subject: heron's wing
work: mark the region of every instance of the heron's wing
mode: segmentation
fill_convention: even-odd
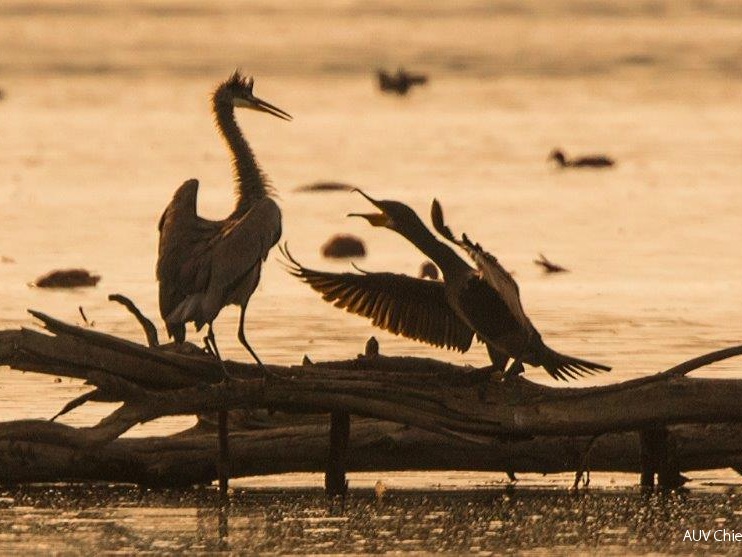
[[[207,273],[205,267],[200,273],[195,271],[202,268],[203,254],[211,238],[218,234],[221,223],[200,218],[196,213],[196,205],[199,180],[192,179],[185,182],[175,193],[172,200],[163,213],[158,226],[160,234],[156,275],[159,282],[159,299],[161,315],[165,318],[189,295],[197,291],[207,280]]]
[[[288,262],[289,272],[308,284],[322,295],[323,299],[350,312],[372,319],[373,325],[397,334],[434,345],[464,352],[470,348],[474,332],[451,309],[446,301],[443,282],[413,278],[402,274],[382,273],[334,273],[318,271],[302,267],[286,250],[281,249]]]
[[[272,198],[264,197],[256,202],[248,212],[236,219],[229,218],[224,223],[219,235],[211,240],[208,251],[210,262],[210,273],[207,289],[207,295],[219,298],[220,307],[229,303],[235,303],[233,296],[237,295],[242,298],[239,303],[245,303],[257,284],[257,275],[255,284],[250,287],[245,286],[245,281],[250,273],[259,272],[261,263],[266,259],[270,249],[277,243],[281,236],[282,230],[280,209]]]
[[[160,309],[170,332],[193,320],[198,328],[214,319],[226,304],[245,304],[257,285],[260,273],[260,264],[267,256],[269,250],[281,236],[281,217],[279,208],[272,199],[266,197],[245,214],[234,215],[222,221],[209,221],[196,216],[194,212],[172,203],[163,218],[158,265],[158,278],[160,282]]]

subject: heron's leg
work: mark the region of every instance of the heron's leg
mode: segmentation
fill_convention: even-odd
[[[228,431],[228,410],[218,410],[218,454],[217,467],[220,501],[221,505],[225,505],[228,499],[229,460]],[[218,350],[213,329],[212,323],[209,323],[207,335],[204,339],[207,347],[218,360],[222,368],[225,382],[231,377],[227,370]]]
[[[238,338],[240,342],[248,351],[253,357],[265,376],[271,375],[266,368],[255,352],[251,347],[247,341],[244,331],[244,324],[246,313],[246,304],[241,306],[240,313],[238,333]]]
[[[223,372],[225,379],[233,378],[232,377],[227,370],[218,350],[216,342],[212,324],[209,322],[207,335],[204,340],[209,351],[216,357],[219,362]]]

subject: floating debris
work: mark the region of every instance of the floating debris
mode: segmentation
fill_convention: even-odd
[[[423,74],[416,74],[410,73],[401,68],[394,74],[388,73],[384,70],[377,70],[377,76],[379,89],[384,92],[390,92],[405,96],[414,85],[425,85],[428,81],[428,76]]]
[[[31,285],[41,288],[63,288],[86,287],[95,286],[99,282],[101,277],[98,275],[94,275],[84,269],[65,269],[63,270],[55,270],[36,279]]]
[[[331,258],[362,257],[366,256],[366,251],[364,243],[360,238],[351,235],[339,234],[329,239],[321,248],[321,252],[324,257]]]
[[[605,155],[587,155],[581,156],[571,159],[567,158],[563,151],[557,148],[556,148],[551,151],[547,160],[555,160],[562,168],[571,167],[583,167],[604,168],[613,166],[615,162],[613,159]]]
[[[546,273],[550,273],[569,272],[568,269],[552,262],[546,258],[543,254],[539,253],[539,259],[535,259],[533,262],[538,265],[541,266]]]
[[[432,280],[437,280],[439,277],[439,272],[437,267],[434,263],[430,261],[425,261],[421,266],[418,274],[419,278],[428,278]]]
[[[298,187],[293,190],[299,192],[323,192],[346,191],[352,191],[355,187],[346,183],[331,181],[320,181]]]

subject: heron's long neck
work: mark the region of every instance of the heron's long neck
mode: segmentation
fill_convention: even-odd
[[[453,249],[436,238],[421,221],[414,225],[412,229],[402,234],[439,267],[444,275],[452,273],[458,270],[469,269],[468,265],[459,257]]]
[[[248,210],[256,201],[270,194],[271,189],[264,174],[261,170],[249,145],[243,136],[235,119],[234,108],[231,102],[214,98],[213,107],[218,128],[227,143],[232,155],[232,164],[236,181],[237,205],[234,212],[240,212]]]

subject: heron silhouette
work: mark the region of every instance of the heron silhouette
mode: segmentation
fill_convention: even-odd
[[[432,212],[435,229],[445,238],[466,250],[478,269],[472,268],[449,246],[435,237],[410,207],[397,201],[378,201],[357,190],[382,212],[371,214],[352,214],[366,219],[374,226],[383,226],[395,231],[405,237],[433,261],[442,270],[443,282],[432,281],[391,273],[328,273],[304,268],[286,252],[291,272],[323,295],[324,299],[346,310],[372,319],[374,325],[392,332],[434,345],[465,351],[469,349],[475,334],[485,344],[494,367],[508,377],[523,372],[523,362],[536,367],[541,366],[554,378],[565,380],[598,371],[610,371],[609,367],[558,353],[547,346],[523,310],[517,283],[495,258],[465,236],[458,241],[443,222],[442,211],[437,201],[433,202]],[[506,371],[506,364],[511,357],[514,361]]]
[[[291,115],[253,95],[253,77],[247,80],[237,71],[216,88],[212,96],[212,108],[219,131],[227,143],[232,155],[232,165],[236,183],[236,206],[227,218],[217,221],[204,219],[197,214],[198,179],[188,179],[175,193],[159,222],[159,247],[156,273],[159,284],[159,305],[168,333],[177,344],[185,341],[185,325],[192,321],[198,331],[207,324],[208,330],[205,340],[207,347],[219,361],[226,379],[230,377],[218,351],[212,323],[226,305],[240,305],[238,339],[253,357],[265,375],[265,367],[246,339],[244,330],[247,305],[259,282],[262,263],[281,236],[281,211],[272,196],[274,190],[260,168],[248,143],[243,136],[234,116],[235,107],[264,112],[289,121]],[[220,456],[226,457],[227,429],[227,412],[222,410],[219,414]],[[220,488],[226,489],[226,484],[220,471]]]

